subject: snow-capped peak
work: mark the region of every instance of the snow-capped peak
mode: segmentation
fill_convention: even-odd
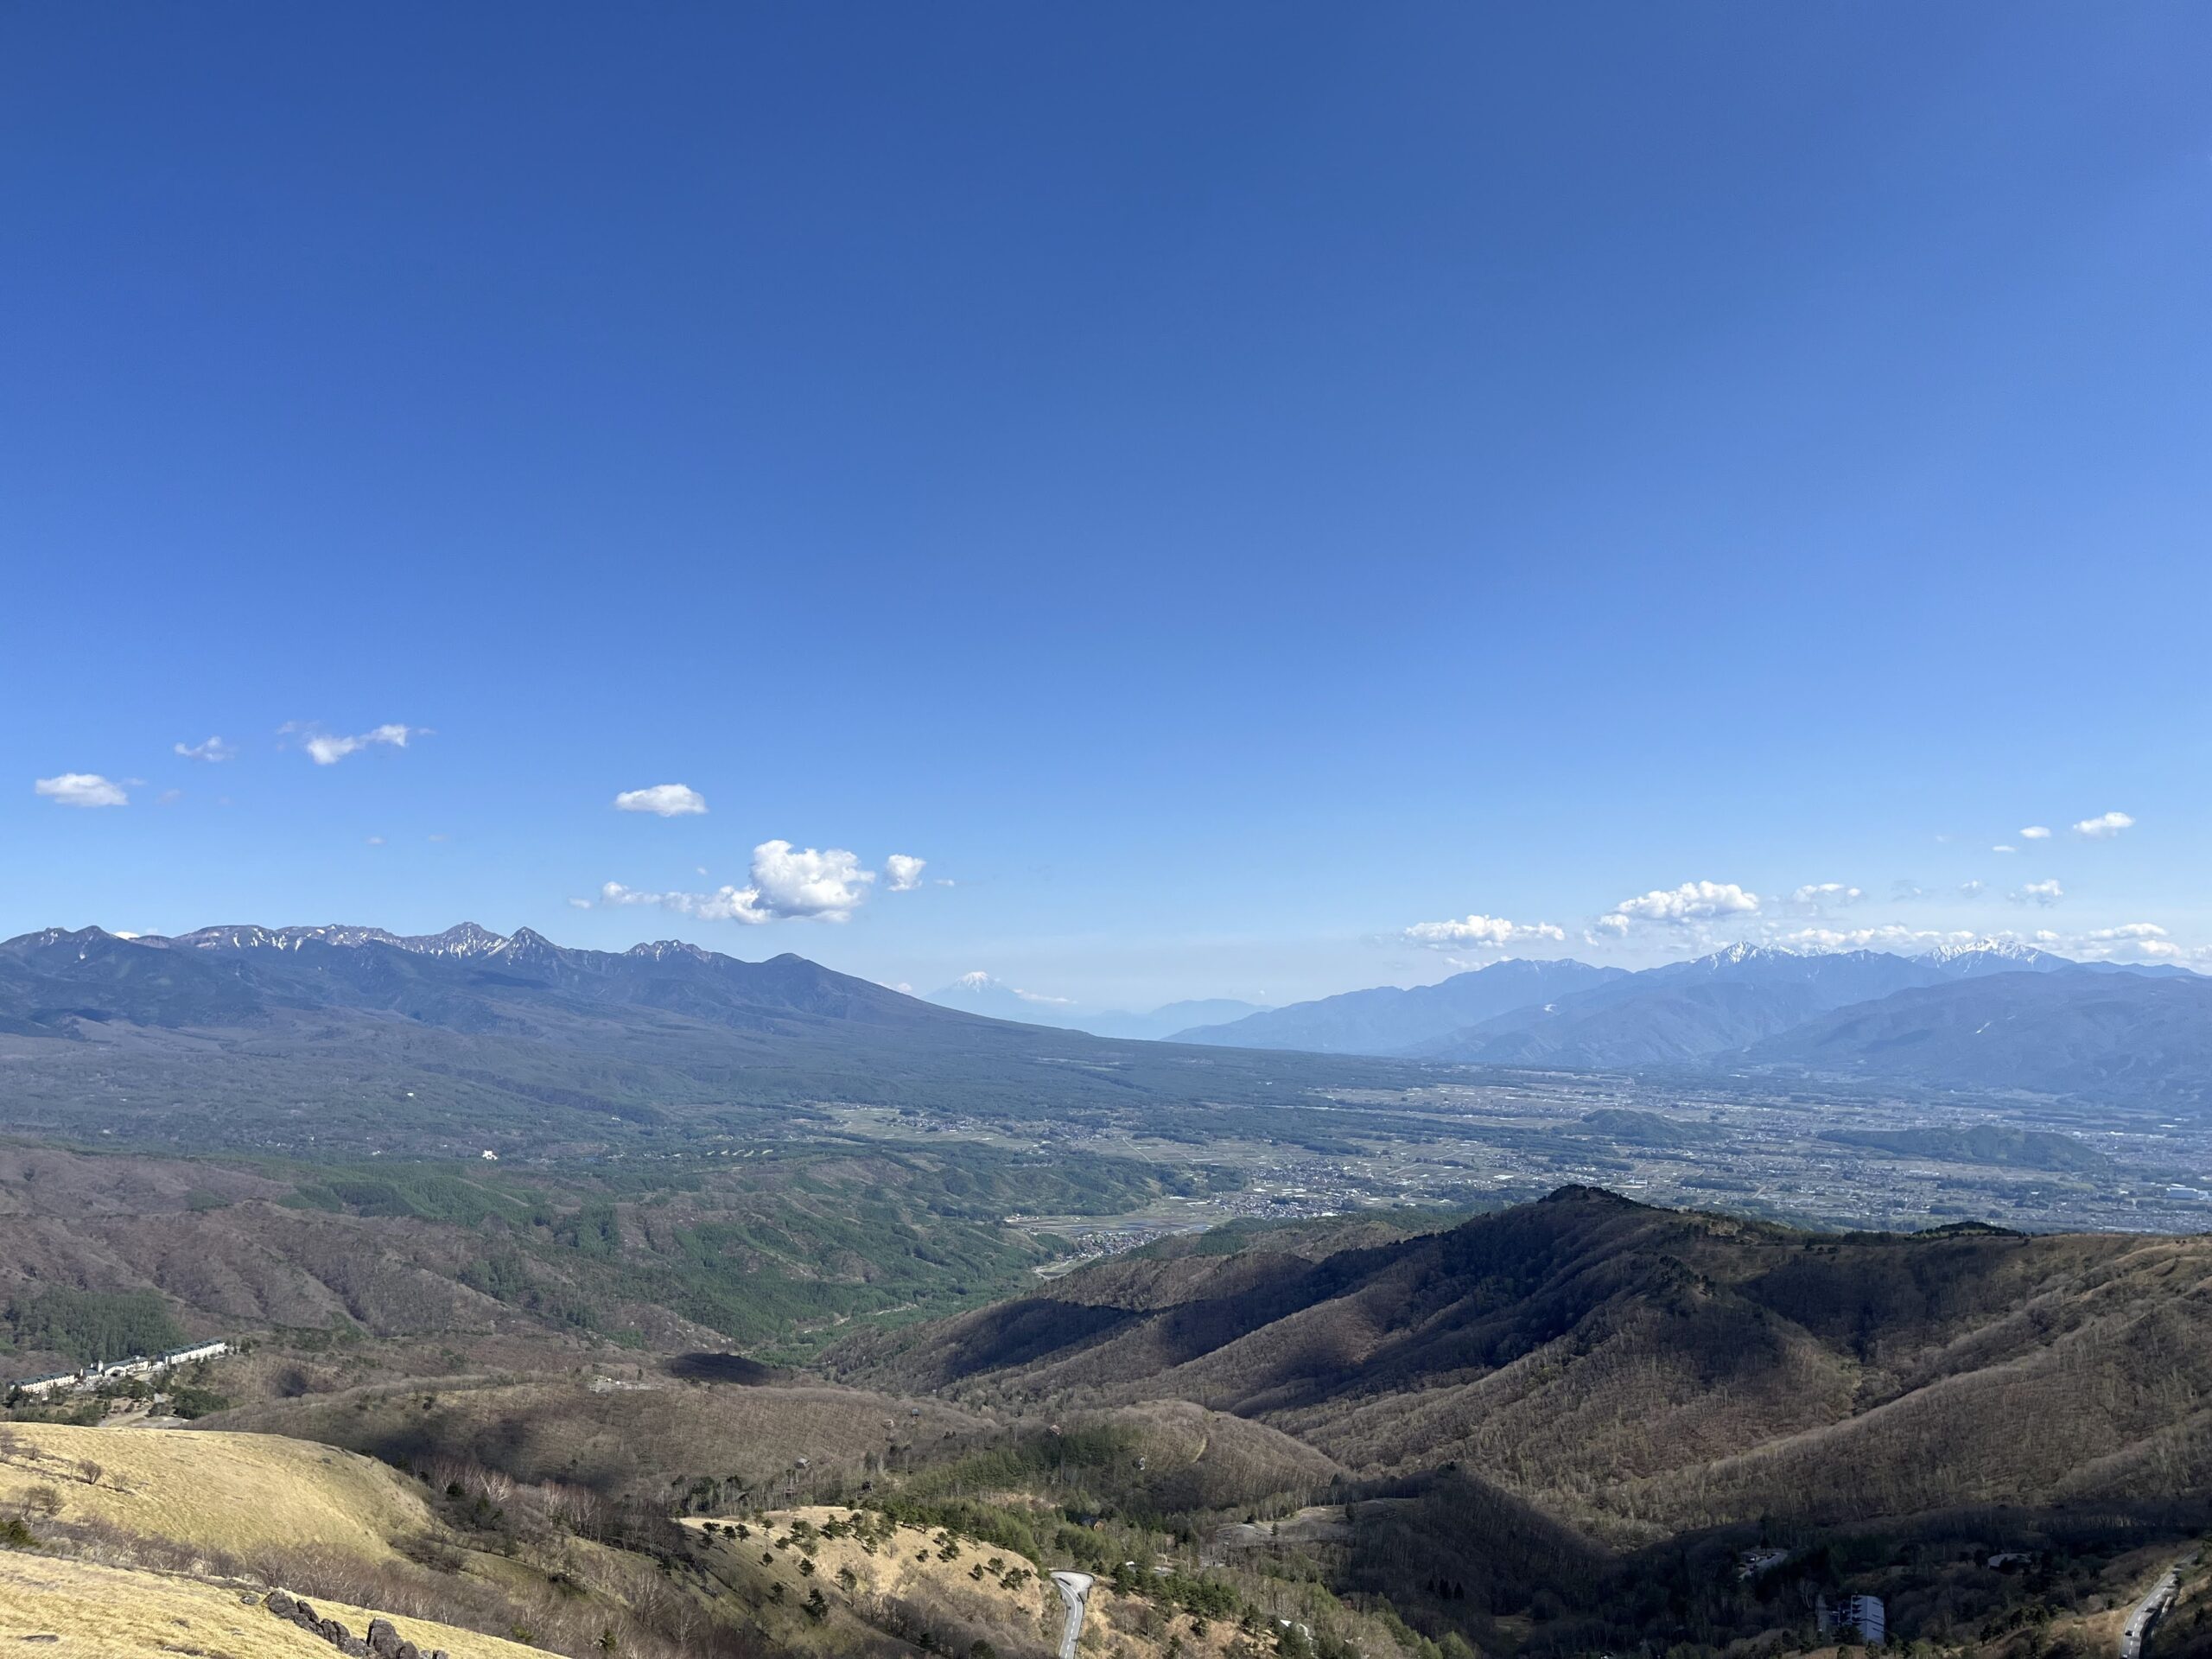
[[[2036,947],[2018,941],[1984,938],[1964,943],[1942,945],[1928,953],[1929,959],[1940,964],[1948,964],[1963,960],[1992,959],[2031,962],[2047,954]]]
[[[1761,962],[1796,959],[1802,953],[1783,946],[1742,941],[1729,945],[1700,960],[1706,965],[1713,968],[1731,967]]]

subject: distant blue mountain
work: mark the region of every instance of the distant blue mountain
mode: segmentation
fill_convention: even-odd
[[[1382,988],[1352,992],[1253,1014],[1234,1021],[1181,1031],[1173,1040],[1216,1046],[1382,1055],[1402,1054],[1496,1016],[1532,1007],[1632,977],[1625,970],[1571,961],[1509,960],[1452,976],[1436,984],[1409,988]]]
[[[1259,1005],[1234,999],[1208,999],[1173,1002],[1147,1013],[1091,1008],[1077,1002],[1018,989],[985,973],[975,971],[931,994],[925,1000],[937,1005],[1001,1020],[1084,1032],[1099,1037],[1159,1040],[1191,1026],[1231,1020],[1262,1011]]]
[[[1585,1070],[1660,1065],[1769,1065],[1877,1077],[1940,1087],[2111,1094],[2133,1090],[2148,1100],[2212,1097],[2212,980],[2171,964],[2080,963],[2016,943],[1982,942],[1913,957],[1870,950],[1809,954],[1749,944],[1633,974],[1573,963],[1505,962],[1426,988],[1360,990],[1181,1035],[1179,1041],[1367,1054],[1491,1065]]]

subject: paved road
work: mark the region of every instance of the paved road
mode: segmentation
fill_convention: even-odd
[[[1088,1598],[1096,1581],[1092,1575],[1071,1571],[1054,1571],[1051,1576],[1060,1593],[1066,1609],[1066,1616],[1058,1659],[1074,1659],[1084,1618]]]
[[[2178,1561],[2164,1573],[2150,1592],[2132,1611],[2122,1632],[2120,1646],[2120,1659],[2142,1659],[2145,1643],[2160,1618],[2171,1609],[2177,1592],[2181,1570],[2195,1561],[2193,1554]]]

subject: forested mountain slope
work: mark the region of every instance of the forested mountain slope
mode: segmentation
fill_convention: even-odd
[[[1478,1218],[1446,1233],[1310,1260],[1257,1247],[1224,1258],[1173,1249],[1098,1265],[1037,1294],[896,1337],[857,1339],[834,1356],[853,1375],[1014,1401],[1132,1398],[1168,1393],[1281,1427],[1358,1471],[1408,1471],[1452,1459],[1570,1514],[1632,1529],[1777,1514],[1908,1512],[1955,1503],[2178,1493],[2212,1472],[2212,1240],[2091,1236],[2026,1237],[1978,1230],[1935,1236],[1821,1236],[1710,1216],[1651,1210],[1592,1189],[1565,1189],[1547,1201]]]

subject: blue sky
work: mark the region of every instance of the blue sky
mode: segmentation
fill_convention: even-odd
[[[751,957],[787,950],[921,990],[978,968],[1043,993],[1122,1005],[1216,993],[1276,1000],[1452,972],[1510,920],[1505,949],[1641,963],[1730,938],[2043,931],[2088,954],[2212,946],[2204,629],[2212,519],[2212,12],[2201,6],[1268,6],[16,8],[0,16],[0,643],[9,715],[0,725],[0,930],[346,919],[428,930],[464,917],[604,947],[676,935]],[[616,794],[680,782],[706,812],[619,811]],[[308,741],[408,728],[319,764]]]

